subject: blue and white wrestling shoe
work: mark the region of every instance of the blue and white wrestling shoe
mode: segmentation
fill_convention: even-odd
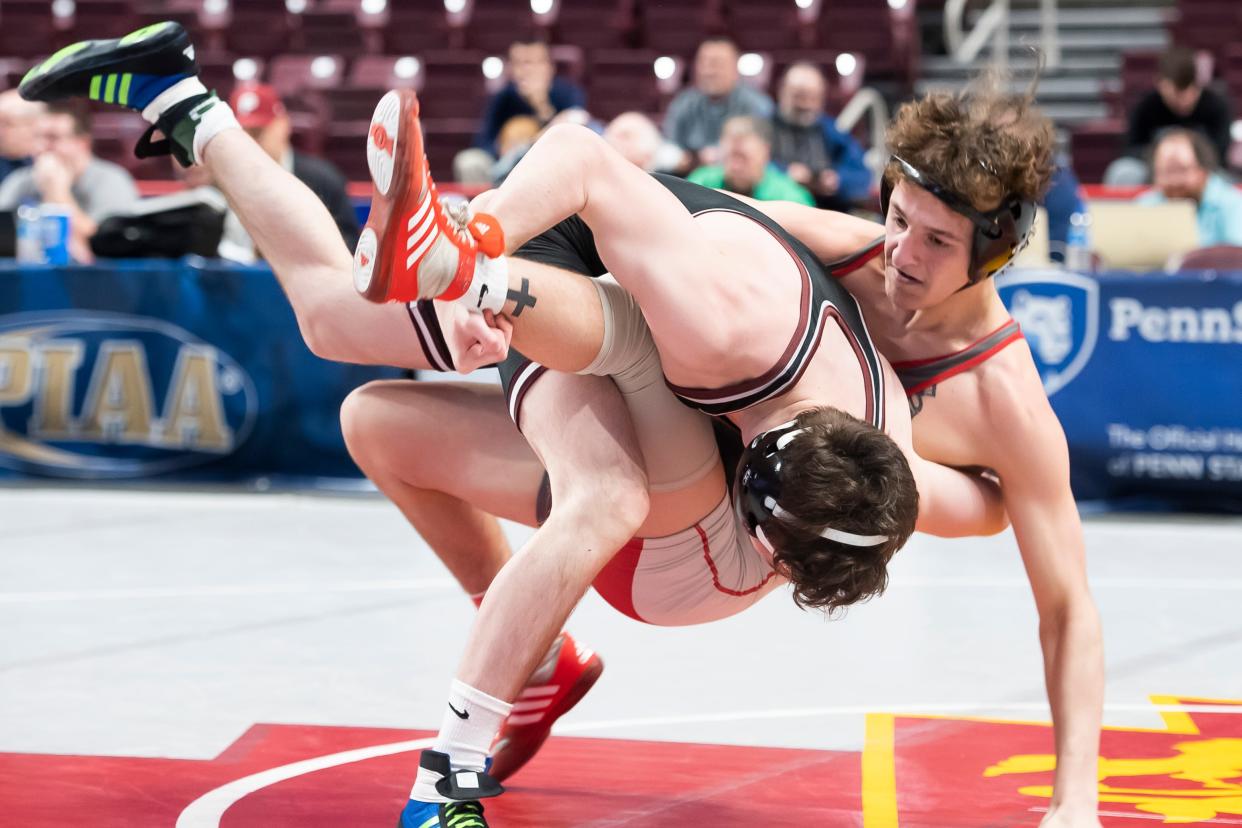
[[[431,771],[438,779],[435,784],[436,792],[450,800],[444,803],[430,803],[412,799],[407,802],[398,823],[398,828],[488,828],[480,799],[497,796],[505,789],[485,772],[452,771],[449,755],[427,749],[422,751],[420,758],[420,770]]]

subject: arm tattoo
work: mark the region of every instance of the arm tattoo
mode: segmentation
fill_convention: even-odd
[[[514,302],[515,306],[511,316],[518,317],[526,307],[534,307],[538,301],[533,294],[529,292],[529,280],[523,277],[520,290],[509,289],[507,293],[507,300]]]
[[[935,397],[937,386],[932,384],[932,386],[909,397],[910,414],[912,418],[921,412],[924,406],[924,397]]]

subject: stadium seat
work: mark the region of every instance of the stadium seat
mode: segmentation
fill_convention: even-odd
[[[338,87],[344,77],[345,61],[340,55],[280,55],[270,60],[267,76],[268,82],[282,94],[294,93],[306,90],[322,90]]]
[[[529,0],[474,0],[472,11],[464,27],[465,43],[468,48],[499,55],[506,52],[510,44],[516,41],[547,40],[532,11]]]
[[[486,79],[482,72],[483,54],[464,52],[429,52],[422,55],[426,78],[421,95],[422,109],[429,118],[450,119],[471,119],[476,125],[483,113],[487,97]]]
[[[606,121],[625,111],[658,112],[663,110],[675,88],[676,82],[663,88],[654,71],[654,63],[661,53],[647,50],[598,51],[590,55],[588,98],[592,114]]]
[[[393,7],[387,22],[380,31],[384,51],[389,54],[415,54],[426,51],[449,49],[456,45],[456,30],[451,30],[442,6],[436,8],[434,4],[425,4],[420,8],[409,8]]]
[[[0,54],[9,57],[43,57],[53,51],[61,32],[57,29],[48,2],[15,2],[9,1],[0,6]]]
[[[717,2],[702,3],[691,0],[661,0],[642,4],[638,13],[638,42],[641,47],[665,54],[684,57],[693,55],[702,41],[712,35],[723,35],[726,27]]]
[[[571,4],[562,2],[552,24],[554,42],[575,45],[585,50],[625,48],[629,44],[635,29],[634,8],[631,0],[578,0]]]
[[[120,37],[141,26],[141,17],[129,0],[75,0],[74,11],[68,31],[67,39],[75,41],[85,39]],[[1,12],[4,4],[0,3]]]
[[[248,6],[244,10],[239,8],[233,12],[224,35],[224,42],[229,51],[242,55],[255,55],[267,58],[286,52],[293,41],[295,28],[290,15],[282,9],[253,9]]]
[[[360,25],[356,13],[349,11],[329,11],[309,10],[300,16],[300,24],[298,45],[301,50],[308,53],[329,53],[352,57],[369,51],[374,45],[367,42],[367,33]]]

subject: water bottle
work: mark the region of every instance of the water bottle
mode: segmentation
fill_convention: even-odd
[[[16,258],[19,263],[28,264],[44,264],[45,258],[40,209],[36,206],[27,204],[19,206],[16,212]]]
[[[1087,212],[1078,211],[1073,213],[1070,218],[1070,224],[1067,236],[1064,263],[1065,269],[1079,273],[1091,273],[1093,268],[1090,234],[1091,217]]]

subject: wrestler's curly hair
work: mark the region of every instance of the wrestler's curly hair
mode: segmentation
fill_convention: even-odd
[[[887,585],[887,566],[894,553],[904,545],[915,528],[919,501],[915,480],[903,452],[891,438],[874,427],[835,408],[823,407],[802,412],[796,420],[803,429],[783,450],[780,506],[790,517],[773,517],[763,523],[763,531],[774,548],[773,565],[794,586],[794,600],[801,608],[824,608],[828,613],[882,593]],[[821,537],[817,531],[826,526],[863,535],[886,535],[889,540],[875,546],[857,547]]]
[[[1039,74],[1022,94],[1008,92],[1008,75],[994,70],[985,71],[959,92],[931,92],[900,107],[885,136],[888,150],[967,200],[982,212],[996,208],[1003,199],[1015,195],[1024,200],[1038,200],[1047,189],[1054,167],[1055,138],[1052,123],[1034,104]],[[891,160],[884,171],[884,178],[893,186],[904,177],[900,165]]]

